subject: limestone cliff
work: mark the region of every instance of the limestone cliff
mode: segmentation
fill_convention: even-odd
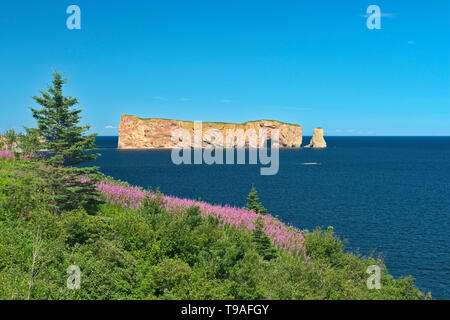
[[[135,116],[123,115],[119,125],[119,136],[118,149],[148,149],[171,148],[176,146],[177,142],[172,141],[172,132],[177,129],[185,129],[193,135],[194,129],[194,122],[155,118],[147,119],[142,119]],[[267,129],[270,138],[271,129],[279,129],[279,144],[281,148],[300,147],[302,142],[302,129],[301,125],[283,123],[278,121],[268,120],[260,120],[258,121],[251,121],[240,124],[230,123],[206,122],[202,122],[202,129],[203,133],[211,129],[220,130],[225,137],[227,130],[232,129],[236,130],[241,128],[245,131],[249,129],[253,129],[258,133],[260,128]],[[203,136],[202,141],[202,147],[207,146],[210,142]]]
[[[0,150],[8,150],[16,152],[22,152],[22,150],[18,147],[18,143],[16,142],[15,141],[12,145],[8,145],[8,139],[4,136],[0,135]]]
[[[311,139],[309,144],[304,147],[321,148],[326,148],[327,146],[323,136],[323,129],[321,128],[315,128],[314,131],[313,136]]]

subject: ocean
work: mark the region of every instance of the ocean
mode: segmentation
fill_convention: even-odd
[[[388,270],[395,278],[411,275],[416,279],[415,285],[424,292],[431,291],[434,299],[450,299],[450,235],[449,231],[450,199],[450,137],[326,137],[328,149],[280,149],[279,173],[272,176],[260,176],[261,165],[174,165],[171,161],[170,150],[117,150],[117,137],[97,137],[98,152],[102,154],[94,163],[105,174],[141,187],[159,188],[163,193],[180,197],[199,199],[215,204],[228,204],[243,207],[252,184],[254,184],[262,202],[269,212],[287,223],[302,229],[312,230],[319,227],[333,226],[336,234],[347,241],[347,250],[365,255],[379,255],[383,258]],[[309,141],[309,137],[304,137],[304,141]],[[310,166],[304,163],[317,163]]]

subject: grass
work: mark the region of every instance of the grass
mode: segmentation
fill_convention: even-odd
[[[264,121],[270,121],[293,126],[301,127],[301,125],[291,123],[283,122],[276,120],[260,119],[262,120],[245,121],[247,122],[240,123],[236,123],[218,122],[205,121],[202,123],[209,124],[207,123],[217,124],[221,124],[225,125],[228,124],[245,125],[248,123],[252,123]],[[175,121],[179,121],[191,123],[194,123],[194,121],[189,121],[172,119],[160,118],[143,118],[132,115],[125,115],[123,116],[139,118],[137,119],[142,120],[160,120]]]

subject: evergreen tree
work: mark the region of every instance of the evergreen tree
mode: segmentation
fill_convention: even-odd
[[[40,185],[41,193],[48,195],[46,210],[47,209],[55,214],[60,214],[64,211],[71,211],[83,207],[89,213],[93,213],[97,211],[99,202],[99,194],[95,186],[99,180],[99,176],[96,172],[96,168],[56,167],[46,166],[39,169],[40,179]]]
[[[42,186],[51,196],[49,203],[53,212],[60,213],[65,210],[72,210],[82,206],[89,211],[95,209],[98,203],[98,194],[95,185],[98,180],[97,167],[78,168],[73,166],[96,158],[100,154],[87,154],[85,152],[96,149],[95,140],[97,134],[83,135],[89,130],[90,126],[79,126],[81,110],[73,108],[79,101],[75,98],[63,95],[62,87],[66,82],[61,73],[53,72],[53,81],[47,92],[41,91],[42,97],[32,97],[42,108],[38,110],[31,108],[33,116],[37,121],[37,129],[25,128],[30,136],[32,148],[37,139],[39,149],[44,149],[47,153],[46,161],[49,166],[41,170],[42,180]]]
[[[96,154],[86,154],[85,151],[95,150],[95,134],[84,136],[83,134],[90,129],[90,126],[77,126],[81,119],[80,114],[81,110],[73,108],[78,102],[78,99],[63,95],[62,87],[67,81],[61,74],[54,71],[52,84],[49,88],[47,92],[41,91],[42,97],[33,96],[33,99],[43,107],[39,110],[31,108],[32,113],[37,122],[39,136],[43,138],[39,148],[47,150],[51,156],[46,160],[51,164],[55,166],[72,166],[86,161],[93,160],[100,155]]]
[[[247,198],[247,202],[246,207],[247,208],[250,210],[254,211],[254,212],[263,214],[267,213],[267,211],[263,206],[261,203],[257,194],[257,192],[253,184],[250,192]]]
[[[263,230],[264,224],[263,220],[260,215],[255,222],[255,228],[253,231],[253,238],[256,244],[258,252],[263,258],[265,260],[270,260],[276,258],[277,254],[275,249],[273,246],[269,237]]]

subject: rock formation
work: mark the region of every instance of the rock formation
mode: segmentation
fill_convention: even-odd
[[[326,148],[327,146],[323,136],[323,129],[321,128],[315,128],[314,131],[313,136],[311,139],[309,144],[305,146],[306,148],[310,147],[315,148]]]
[[[0,136],[0,150],[9,150],[15,152],[22,152],[22,150],[18,147],[18,143],[16,142],[15,141],[12,145],[8,145],[8,141],[6,137],[1,135]]]
[[[142,119],[135,116],[123,115],[119,125],[119,136],[118,149],[153,149],[172,148],[178,145],[178,141],[172,141],[172,132],[177,129],[185,129],[193,135],[194,131],[194,122],[155,118],[147,119]],[[244,132],[249,129],[254,129],[258,135],[259,128],[267,129],[269,138],[272,129],[279,129],[279,142],[280,148],[289,148],[300,147],[302,142],[302,129],[301,125],[283,123],[278,121],[268,120],[261,120],[257,121],[251,121],[240,124],[231,123],[205,122],[202,123],[202,132],[204,133],[212,128],[221,131],[224,137],[226,136],[226,131],[230,129],[235,130],[242,129]],[[203,134],[202,141],[202,147],[206,147],[210,142]]]

